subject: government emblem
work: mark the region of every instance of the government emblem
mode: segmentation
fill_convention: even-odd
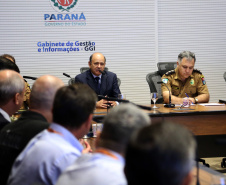
[[[50,0],[50,2],[52,6],[54,9],[55,10],[61,13],[67,13],[72,12],[74,11],[78,0]]]

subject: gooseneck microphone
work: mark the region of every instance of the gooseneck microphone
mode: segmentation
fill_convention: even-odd
[[[23,76],[23,78],[28,79],[36,80],[38,78],[34,77],[28,76]]]
[[[164,107],[169,108],[174,108],[175,106],[175,104],[171,104],[171,95],[170,90],[166,84],[164,82],[160,81],[161,82],[157,82],[157,84],[162,84],[163,83],[167,88],[169,92],[169,104],[165,104]]]
[[[99,70],[99,71],[101,74],[105,74],[105,71],[103,71]]]
[[[71,78],[70,75],[69,75],[65,73],[63,73],[63,75],[69,78]]]
[[[110,101],[114,101],[126,103],[130,103],[137,106],[138,107],[142,109],[149,110],[151,110],[151,107],[147,107],[147,106],[140,105],[133,103],[128,100],[121,99],[110,97],[106,97],[102,95],[98,95],[99,98],[104,99]]]

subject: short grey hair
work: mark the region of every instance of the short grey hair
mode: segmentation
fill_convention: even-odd
[[[120,153],[124,153],[127,145],[129,141],[131,134],[136,130],[144,126],[149,125],[151,121],[150,120],[149,116],[143,111],[139,108],[134,105],[128,103],[126,104],[121,104],[118,106],[113,108],[108,114],[104,120],[103,125],[104,123],[102,134],[101,132],[99,146],[101,146],[117,152]]]
[[[25,83],[22,77],[20,77],[19,73],[12,71],[13,73],[10,74],[8,78],[0,78],[0,105],[2,106],[8,103],[16,94],[17,93],[22,93],[25,87]],[[5,70],[0,70],[0,72],[3,72],[7,70]]]
[[[196,62],[196,58],[194,53],[189,51],[182,51],[178,56],[178,63],[180,64],[183,58],[187,58],[190,62],[193,58],[195,63]]]
[[[126,153],[126,161],[125,170],[127,173],[128,184],[136,184],[136,182],[140,182],[142,185],[141,178],[144,182],[151,178],[153,184],[159,184],[176,185],[181,184],[183,180],[192,170],[195,158],[196,150],[196,143],[193,135],[188,129],[181,125],[173,123],[167,122],[160,122],[143,128],[133,134],[131,138],[131,141],[128,146]]]

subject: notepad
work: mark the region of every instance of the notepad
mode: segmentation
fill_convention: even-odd
[[[225,106],[225,104],[221,103],[202,103],[198,105],[207,106]]]

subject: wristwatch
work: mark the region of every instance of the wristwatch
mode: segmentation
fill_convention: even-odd
[[[198,102],[198,98],[196,97],[194,97],[195,103],[196,105]]]

